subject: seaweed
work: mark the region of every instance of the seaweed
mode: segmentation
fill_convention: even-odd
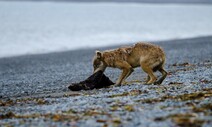
[[[153,98],[145,99],[137,100],[137,102],[150,103],[154,103],[166,101],[168,99],[183,101],[196,100],[200,100],[206,98],[211,97],[212,95],[211,89],[204,89],[204,91],[192,93],[187,94],[183,94],[174,96],[165,95],[159,98]]]
[[[23,98],[19,99],[9,99],[2,101],[4,100],[0,100],[0,107],[12,106],[22,103],[28,104],[26,103],[32,103],[40,105],[49,104],[49,102],[43,98]]]

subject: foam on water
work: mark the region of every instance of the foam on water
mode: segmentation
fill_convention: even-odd
[[[175,39],[208,35],[212,35],[212,5],[185,5],[163,4],[140,4],[118,3],[71,3],[60,2],[62,3],[54,2],[4,2],[0,1],[0,57],[16,56],[18,55],[43,53],[70,50],[81,48],[95,47],[119,44],[130,43],[138,41],[164,40],[171,39]]]

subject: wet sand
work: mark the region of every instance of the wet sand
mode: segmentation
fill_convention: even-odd
[[[16,57],[4,58],[0,58],[0,125],[27,126],[31,125],[38,126],[113,126],[177,126],[184,126],[188,125],[197,126],[209,126],[212,122],[211,110],[212,76],[212,36],[186,39],[153,42],[164,48],[167,56],[167,60],[165,68],[170,73],[162,85],[145,85],[143,82],[147,75],[139,68],[127,79],[128,83],[120,87],[109,88],[105,88],[97,90],[74,92],[68,91],[67,86],[73,82],[78,82],[90,76],[92,72],[92,58],[96,49],[86,49],[56,53],[43,54],[39,55],[28,55]],[[108,68],[105,74],[115,81],[120,74],[120,70]],[[115,48],[120,46],[114,46],[112,47],[96,48],[101,50]]]

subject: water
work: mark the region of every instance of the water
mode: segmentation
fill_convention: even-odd
[[[119,44],[131,43],[139,41],[166,40],[201,36],[212,35],[212,5],[202,5],[158,4],[114,3],[89,3],[43,2],[4,2],[0,1],[0,57],[16,56],[19,55],[44,53],[69,50],[92,47],[96,47]]]

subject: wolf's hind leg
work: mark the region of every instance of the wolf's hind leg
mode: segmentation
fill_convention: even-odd
[[[162,75],[162,77],[156,82],[154,83],[159,85],[164,81],[165,77],[166,79],[167,73],[162,66],[158,71],[160,71]]]
[[[145,72],[147,73],[150,78],[151,79],[147,82],[145,83],[148,84],[153,84],[157,79],[153,72],[152,68],[146,64],[145,63],[141,63],[141,67],[144,71]]]

